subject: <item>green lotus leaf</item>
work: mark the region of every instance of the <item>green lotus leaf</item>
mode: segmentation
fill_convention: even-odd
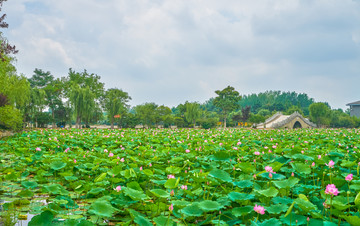
[[[30,197],[34,196],[34,193],[31,191],[27,189],[25,190],[23,190],[17,194],[17,196],[24,197]]]
[[[96,177],[94,181],[95,183],[98,182],[99,182],[105,179],[107,174],[108,173],[103,173],[101,174],[97,177]]]
[[[268,207],[266,207],[266,211],[270,213],[271,214],[279,214],[283,212],[286,212],[288,210],[288,206],[284,204],[278,204],[276,205],[272,205]]]
[[[56,194],[67,195],[69,193],[64,187],[59,184],[51,184],[43,187],[45,188],[45,189],[52,194]]]
[[[293,168],[294,169],[299,173],[302,174],[309,174],[311,173],[311,169],[309,165],[302,163],[295,162],[291,163],[291,165]]]
[[[157,224],[155,225],[162,226],[171,226],[175,225],[175,222],[172,221],[172,219],[164,216],[159,216],[153,219],[153,221]]]
[[[71,181],[69,182],[74,181],[78,180],[78,177],[74,176],[65,176],[64,178],[68,181]]]
[[[181,208],[181,213],[185,214],[187,216],[202,216],[203,212],[201,208],[199,207],[198,203],[193,203],[193,204],[186,207],[182,209]]]
[[[108,201],[104,200],[98,200],[91,204],[89,211],[89,213],[94,214],[100,217],[106,217],[108,218],[112,216],[117,210],[117,209],[112,206]]]
[[[59,170],[65,167],[67,164],[61,161],[55,161],[50,164],[50,168],[54,170]]]
[[[236,167],[241,169],[244,173],[248,174],[253,173],[256,171],[255,166],[248,162],[242,162],[238,164],[237,163]]]
[[[230,159],[230,157],[229,153],[228,153],[224,151],[219,151],[215,153],[214,154],[212,159],[218,161],[226,161]]]
[[[138,224],[138,225],[145,226],[153,226],[153,224],[149,221],[150,220],[142,216],[139,215],[135,217],[134,222]]]
[[[191,203],[190,202],[183,200],[177,200],[170,202],[175,206],[187,206]]]
[[[233,209],[232,210],[232,214],[237,217],[239,217],[247,215],[253,210],[253,206],[246,206],[242,207],[236,207]]]
[[[179,183],[180,179],[181,178],[176,179],[172,178],[170,179],[169,179],[165,182],[164,187],[169,189],[173,189],[177,187]]]
[[[307,212],[310,212],[308,211],[313,210],[317,209],[317,207],[309,201],[303,200],[305,199],[298,198],[296,200],[295,198],[295,203],[303,210]]]
[[[220,210],[223,206],[219,203],[215,201],[207,200],[201,202],[197,205],[205,212],[209,212],[217,210]]]
[[[272,181],[272,182],[276,187],[280,189],[283,188],[291,188],[297,184],[300,180],[298,178],[292,177],[290,178],[285,180],[279,181]]]
[[[230,192],[228,195],[228,198],[229,196],[230,200],[235,201],[240,201],[251,200],[255,198],[255,196],[251,194],[244,193],[234,192]]]
[[[278,192],[278,190],[276,189],[277,188],[271,187],[265,190],[258,191],[256,191],[262,195],[266,196],[267,197],[273,197],[277,196]]]
[[[149,191],[151,192],[151,193],[157,197],[162,198],[166,198],[170,197],[170,194],[167,192],[163,190],[159,189],[154,189]]]
[[[41,215],[34,216],[31,220],[28,225],[31,226],[51,226],[54,218],[54,216],[52,212],[48,210],[45,211],[40,214]]]
[[[252,221],[252,225],[257,226],[281,226],[282,224],[280,220],[273,218],[272,219],[266,220],[262,222],[256,222]]]
[[[177,174],[181,172],[181,168],[179,167],[173,166],[168,167],[166,168],[166,172],[170,174]]]
[[[221,180],[227,182],[231,182],[232,180],[231,176],[230,175],[230,174],[225,171],[217,169],[212,169],[214,170],[210,171],[209,175],[213,177]]]
[[[124,188],[124,191],[125,195],[129,196],[132,199],[137,201],[149,199],[149,197],[141,191],[136,190],[129,188]]]
[[[96,187],[98,188],[94,188],[90,190],[87,194],[95,195],[99,195],[98,194],[105,191],[105,189],[100,187]]]
[[[153,174],[153,173],[150,169],[146,169],[142,171],[146,176],[152,176]]]
[[[234,185],[241,188],[248,188],[253,186],[253,182],[249,180],[241,180],[243,181],[239,181],[233,182]]]
[[[360,226],[360,218],[357,216],[351,216],[341,215],[341,217],[345,219],[350,225],[356,226]]]
[[[38,186],[37,182],[33,181],[25,181],[21,182],[21,185],[26,188],[29,188],[34,189],[38,187]]]

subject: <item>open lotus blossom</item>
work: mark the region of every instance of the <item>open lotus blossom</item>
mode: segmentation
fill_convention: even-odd
[[[258,213],[263,215],[264,213],[265,215],[265,208],[259,205],[255,204],[254,209],[254,211]]]
[[[124,158],[121,158],[120,161],[123,162],[125,161]]]
[[[345,179],[345,180],[349,182],[353,180],[353,174],[350,174],[346,176]]]
[[[76,159],[73,160],[75,164],[77,161]]]
[[[333,184],[328,184],[325,191],[325,194],[330,194],[336,196],[340,193],[339,192],[335,185]]]
[[[315,162],[313,162],[311,166],[314,167],[315,167]]]
[[[335,164],[331,159],[330,162],[327,164],[326,164],[329,168],[333,168]]]
[[[38,147],[37,146],[36,151],[40,151],[42,150]]]
[[[116,190],[118,192],[122,191],[121,190],[121,186],[117,186],[117,187],[113,189]]]
[[[185,152],[188,153],[191,151],[188,149],[186,149]]]
[[[170,174],[170,175],[167,176],[168,179],[174,178],[175,180],[175,176]]]
[[[181,185],[181,189],[186,190],[187,190],[187,185]]]
[[[268,166],[266,166],[265,169],[267,172],[273,172],[273,171],[272,167]]]
[[[253,153],[256,155],[260,155],[260,152],[256,151]]]
[[[111,151],[108,156],[109,157],[113,157],[114,155]]]
[[[104,149],[104,152],[107,153],[109,151],[106,149]]]

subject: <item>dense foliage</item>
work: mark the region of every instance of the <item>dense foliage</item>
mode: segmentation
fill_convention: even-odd
[[[0,197],[7,202],[1,206],[6,211],[1,213],[4,218],[8,211],[15,211],[15,216],[30,214],[38,215],[31,219],[30,225],[39,225],[53,221],[60,225],[98,225],[111,223],[149,225],[184,225],[188,224],[207,225],[236,225],[240,224],[267,225],[355,225],[359,222],[360,194],[359,165],[360,157],[359,150],[360,130],[349,130],[320,129],[308,130],[242,130],[238,129],[220,130],[74,130],[60,130],[40,130],[19,134],[0,142],[0,180]]]

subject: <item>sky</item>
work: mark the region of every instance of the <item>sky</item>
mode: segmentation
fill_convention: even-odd
[[[8,29],[2,30],[3,34],[19,51],[15,65],[19,73],[31,78],[35,67],[50,72],[56,77],[67,76],[70,68],[81,73],[85,68],[89,73],[100,75],[106,89],[118,88],[129,93],[132,99],[129,103],[133,106],[149,102],[171,107],[187,101],[196,101],[202,103],[212,97],[216,97],[215,90],[221,90],[229,85],[234,87],[241,95],[263,92],[269,90],[292,91],[307,94],[318,102],[328,102],[332,108],[347,109],[346,104],[360,100],[360,0],[165,0],[9,0],[3,4],[2,12],[7,14]]]

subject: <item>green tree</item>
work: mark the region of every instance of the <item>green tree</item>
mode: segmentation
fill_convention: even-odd
[[[92,112],[95,106],[94,100],[95,96],[91,91],[89,87],[81,88],[78,84],[74,84],[71,89],[70,96],[69,98],[72,105],[74,109],[74,111],[76,118],[76,122],[77,128],[81,128],[81,124],[82,120],[86,122],[86,124],[88,124],[92,115]]]
[[[194,102],[192,103],[186,102],[185,105],[186,110],[185,111],[184,115],[186,120],[190,123],[192,123],[194,128],[196,127],[196,120],[200,118],[201,112],[200,105],[198,103]]]
[[[142,124],[147,126],[150,127],[155,123],[156,123],[156,119],[157,115],[156,110],[158,106],[154,103],[144,103],[146,104],[138,105],[134,108],[136,116],[137,116]]]
[[[6,61],[9,54],[16,54],[18,51],[15,46],[10,45],[6,39],[7,38],[2,37],[1,32],[0,33],[0,60],[2,61]],[[6,16],[6,14],[3,14],[0,18],[0,28],[8,28],[8,25],[4,20]],[[3,3],[4,2],[8,0],[0,0],[0,11],[1,11]]]
[[[214,100],[214,105],[222,110],[222,112],[224,119],[224,128],[226,128],[226,122],[228,113],[239,108],[239,101],[241,100],[241,96],[239,94],[233,87],[229,86],[224,89],[220,91],[221,90],[217,90],[214,92],[218,95]]]
[[[319,103],[314,103],[309,106],[310,118],[313,122],[314,122],[319,126],[328,126],[330,123],[330,117],[331,111],[329,107],[329,106],[324,103],[318,102]]]
[[[22,127],[23,121],[21,112],[13,106],[9,105],[5,105],[5,106],[0,107],[0,128],[15,130],[20,130]]]
[[[111,129],[115,128],[114,127],[114,116],[116,115],[120,115],[120,118],[127,110],[128,106],[127,104],[130,99],[131,101],[131,97],[128,94],[128,93],[121,90],[121,89],[114,88],[106,91],[104,100],[103,101],[104,108],[107,112],[107,115],[109,120],[111,124]]]
[[[162,105],[160,106],[158,106],[156,110],[156,122],[157,124],[161,124],[165,127],[169,127],[173,122],[173,118],[171,114],[172,112],[170,108],[166,106]]]

